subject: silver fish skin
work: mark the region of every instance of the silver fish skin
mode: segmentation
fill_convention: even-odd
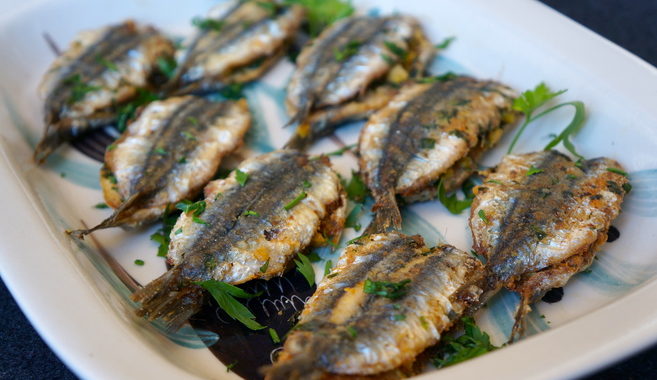
[[[503,134],[517,120],[517,114],[512,108],[515,91],[499,82],[479,80],[467,77],[457,77],[449,80],[432,83],[416,83],[405,86],[395,98],[371,117],[361,131],[359,139],[360,170],[376,201],[374,209],[378,211],[371,226],[378,233],[389,227],[398,227],[401,220],[395,199],[398,194],[409,202],[435,198],[438,182],[442,180],[447,191],[455,189],[477,169],[477,161],[484,152],[494,146]]]
[[[265,380],[330,378],[341,375],[359,375],[377,378],[389,376],[391,371],[414,362],[415,358],[426,349],[439,341],[442,333],[450,328],[478,299],[482,292],[481,285],[485,271],[481,263],[472,256],[449,245],[428,248],[420,236],[410,236],[395,232],[366,236],[349,246],[331,273],[323,279],[301,314],[298,325],[289,333],[278,361],[268,369]],[[406,281],[403,294],[384,296],[365,291],[366,280],[395,283]]]
[[[40,96],[45,100],[45,133],[35,152],[35,160],[40,163],[61,144],[72,139],[91,128],[110,124],[116,120],[117,107],[135,98],[138,94],[138,89],[152,87],[152,75],[157,72],[157,62],[159,58],[172,57],[175,50],[172,43],[153,27],[135,23],[132,19],[119,24],[79,33],[66,51],[55,60],[46,73],[39,87]]]
[[[205,187],[204,211],[198,215],[182,213],[172,230],[168,259],[173,268],[134,294],[132,299],[142,303],[138,313],[152,319],[161,318],[174,329],[199,309],[202,299],[202,290],[194,282],[212,279],[236,285],[255,279],[268,279],[282,275],[296,254],[313,245],[323,245],[339,239],[346,216],[346,197],[337,175],[325,160],[312,160],[297,151],[282,150],[247,159],[227,178],[211,182]],[[237,170],[246,175],[246,182],[238,182]]]
[[[521,301],[512,335],[512,340],[521,332],[523,318],[530,310],[529,305],[538,300],[550,289],[564,286],[573,275],[587,268],[592,262],[596,253],[607,239],[607,234],[610,224],[619,214],[622,201],[630,187],[627,177],[612,171],[624,170],[619,163],[609,158],[599,158],[583,161],[580,166],[558,151],[544,151],[535,153],[505,156],[498,166],[487,174],[483,184],[475,188],[476,197],[473,202],[469,222],[473,238],[473,248],[479,254],[487,258],[488,289],[508,288],[521,294]]]
[[[283,6],[279,2],[269,0],[249,1],[231,0],[221,4],[209,12],[208,19],[212,21],[214,26],[200,30],[188,49],[182,51],[179,57],[180,62],[176,74],[167,89],[174,94],[197,93],[219,89],[226,85],[243,83],[254,80],[261,76],[283,56],[304,18],[303,8],[297,5]]]
[[[421,76],[435,52],[416,19],[405,14],[386,17],[353,16],[337,22],[320,34],[318,38],[306,45],[297,59],[297,67],[288,85],[286,103],[291,119],[290,123],[299,122],[299,128],[296,138],[287,145],[296,148],[305,148],[315,139],[331,132],[336,126],[345,121],[363,118],[376,109],[380,108],[396,92],[392,90],[408,78]],[[378,94],[380,101],[365,100],[376,82],[386,82],[388,98],[382,99],[383,92]],[[351,101],[360,103],[359,107],[348,107]]]
[[[116,210],[112,216],[91,230],[75,232],[78,237],[97,229],[119,226],[126,227],[135,227],[156,221],[162,216],[169,205],[195,197],[212,178],[224,157],[242,145],[243,138],[251,123],[251,117],[245,100],[217,102],[194,96],[183,96],[150,103],[139,116],[107,150],[105,156],[105,163],[101,171],[101,185],[106,203]]]

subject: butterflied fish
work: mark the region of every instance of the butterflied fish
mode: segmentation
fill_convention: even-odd
[[[439,341],[442,333],[450,328],[482,295],[483,265],[472,256],[449,245],[428,248],[420,236],[409,236],[396,232],[370,235],[348,246],[335,268],[321,282],[301,314],[298,325],[290,332],[277,362],[267,370],[266,379],[317,379],[343,375],[370,375],[374,378],[398,377],[407,373],[418,355]]]
[[[36,148],[35,157],[36,162],[43,162],[52,151],[63,143],[72,139],[91,128],[108,125],[116,120],[118,110],[122,104],[138,96],[139,89],[151,86],[153,77],[157,70],[157,60],[173,56],[174,50],[173,44],[152,27],[137,24],[132,21],[126,21],[120,24],[80,33],[67,50],[55,60],[43,79],[39,91],[45,102],[45,120],[46,130],[43,138]]]
[[[432,198],[436,195],[437,184],[441,179],[448,191],[456,188],[478,168],[476,162],[482,154],[499,140],[505,130],[516,118],[512,106],[515,91],[494,81],[481,81],[466,77],[458,77],[450,80],[408,85],[384,108],[373,115],[361,131],[359,140],[360,170],[376,202],[374,208],[377,212],[368,232],[383,232],[391,227],[399,229],[401,218],[396,201],[396,195],[403,196],[407,202]]]
[[[92,229],[74,232],[78,237],[98,229],[120,226],[133,227],[152,222],[160,218],[170,204],[194,197],[211,179],[217,170],[223,157],[241,146],[243,138],[251,123],[251,117],[245,100],[216,102],[193,96],[183,96],[150,103],[114,144],[108,147],[105,157],[105,164],[101,170],[101,185],[106,202],[111,207],[116,209],[113,215]]]
[[[489,274],[489,289],[504,286],[519,293],[521,298],[512,337],[519,333],[523,318],[529,310],[529,305],[539,299],[551,288],[564,286],[573,275],[587,268],[592,262],[597,251],[606,240],[610,224],[619,213],[622,200],[631,187],[618,162],[607,158],[597,158],[577,164],[556,150],[535,153],[505,156],[499,165],[488,173],[483,184],[475,189],[476,196],[472,204],[470,220],[474,249],[477,253],[486,257]]]
[[[168,87],[171,93],[189,93],[215,90],[227,85],[244,83],[258,78],[283,56],[294,35],[303,21],[303,9],[299,6],[282,6],[279,2],[268,0],[248,1],[232,0],[222,4],[210,12],[209,18],[197,21],[200,31],[187,50],[183,54],[176,74]]]
[[[195,282],[212,279],[233,284],[240,284],[253,279],[267,279],[282,275],[296,254],[313,245],[320,245],[339,239],[345,219],[346,197],[336,173],[322,160],[310,160],[307,156],[295,151],[282,150],[247,159],[228,178],[211,182],[205,189],[205,199],[197,211],[182,214],[172,229],[168,260],[173,268],[134,294],[132,299],[142,303],[138,313],[152,319],[161,318],[174,329],[201,307],[203,291]]]
[[[417,20],[409,16],[396,15],[387,17],[354,16],[337,22],[304,48],[297,59],[297,68],[289,82],[286,103],[292,122],[298,122],[299,126],[296,134],[286,146],[303,149],[318,138],[331,133],[337,125],[349,120],[363,119],[387,103],[396,92],[396,87],[408,78],[421,76],[436,50],[427,39]]]

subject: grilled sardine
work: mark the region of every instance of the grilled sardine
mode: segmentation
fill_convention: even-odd
[[[401,219],[394,196],[400,195],[407,201],[415,201],[435,197],[437,183],[441,180],[448,191],[455,189],[477,169],[477,161],[484,152],[496,144],[505,130],[516,118],[512,106],[515,91],[494,81],[480,81],[466,77],[458,77],[444,82],[408,85],[383,109],[374,114],[363,128],[359,140],[360,170],[376,202],[374,207],[377,212],[369,232],[381,232],[391,227],[399,228]]]
[[[211,179],[217,170],[223,157],[241,146],[243,138],[251,123],[251,117],[245,100],[216,102],[193,96],[171,98],[149,104],[140,115],[126,130],[116,142],[108,147],[105,157],[105,164],[101,170],[101,184],[107,204],[116,210],[112,216],[90,230],[75,232],[78,237],[98,229],[120,226],[133,227],[152,222],[160,218],[170,204],[194,197]]]
[[[421,76],[435,52],[435,48],[429,42],[416,19],[409,16],[396,15],[387,17],[375,17],[355,16],[337,22],[304,48],[297,60],[297,68],[289,82],[286,103],[292,122],[299,122],[297,133],[287,146],[300,149],[305,148],[317,138],[331,133],[335,126],[348,120],[362,119],[381,107],[396,93],[396,87],[408,78]]]
[[[480,284],[483,280],[483,265],[470,255],[446,244],[428,249],[420,236],[409,236],[396,232],[370,235],[349,246],[334,269],[322,281],[302,312],[298,325],[290,332],[278,361],[268,371],[265,379],[316,379],[340,375],[374,375],[379,378],[388,372],[410,365],[421,352],[439,341],[443,332],[450,328],[471,305],[476,303],[482,292]]]
[[[134,294],[133,300],[143,303],[138,313],[152,319],[161,318],[172,327],[178,327],[201,306],[202,290],[194,282],[212,279],[239,285],[253,279],[267,279],[282,275],[295,255],[311,245],[321,245],[339,239],[345,219],[346,197],[336,173],[323,160],[312,160],[299,152],[282,150],[247,159],[227,179],[212,181],[205,189],[205,198],[199,212],[181,214],[172,231],[168,260],[173,268]]]
[[[475,189],[476,196],[471,207],[470,224],[475,252],[487,258],[489,275],[488,287],[492,289],[504,286],[519,293],[521,301],[512,338],[520,331],[522,319],[529,310],[529,305],[539,299],[551,288],[564,286],[573,275],[585,269],[591,264],[595,254],[606,239],[610,224],[620,211],[620,205],[626,193],[630,189],[628,179],[622,173],[622,168],[616,161],[606,158],[597,158],[577,164],[564,155],[554,150],[535,153],[505,156],[501,163],[487,175],[483,184]]]
[[[303,20],[303,9],[299,6],[282,6],[278,2],[269,0],[247,1],[233,0],[222,4],[210,12],[210,17],[204,21],[206,25],[200,25],[201,30],[188,49],[184,52],[177,72],[169,86],[169,91],[177,94],[209,91],[218,89],[226,85],[244,83],[258,78],[285,54],[286,49]]]
[[[121,104],[130,100],[138,95],[138,89],[150,86],[153,75],[157,70],[157,59],[171,57],[175,54],[173,44],[152,27],[139,25],[130,20],[124,23],[95,30],[80,33],[67,51],[56,59],[43,79],[39,91],[45,102],[45,135],[35,150],[35,160],[42,163],[54,149],[91,128],[110,124],[115,121],[117,111]]]

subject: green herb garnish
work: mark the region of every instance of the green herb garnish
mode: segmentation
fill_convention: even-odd
[[[236,169],[235,174],[236,181],[241,185],[239,186],[245,186],[245,185],[248,180],[248,173],[243,172],[238,169]]]
[[[192,216],[192,221],[195,223],[204,225],[208,225],[208,223],[204,220],[196,216],[194,216],[193,218]]]
[[[335,59],[339,62],[343,61],[356,54],[359,48],[363,44],[359,41],[354,40],[347,43],[339,49],[335,47],[333,52]]]
[[[100,64],[104,66],[109,70],[112,71],[117,72],[119,71],[118,67],[114,62],[110,61],[105,58],[101,56],[96,56],[96,61]]]
[[[620,169],[615,168],[611,167],[610,167],[606,169],[608,171],[617,174],[627,177],[629,177],[628,173]]]
[[[465,317],[461,320],[464,326],[464,334],[457,338],[445,337],[439,347],[439,351],[432,359],[433,365],[438,368],[447,367],[484,354],[498,348],[490,343],[490,339],[489,335],[478,328],[471,317]]]
[[[256,1],[256,5],[257,5],[265,10],[271,15],[275,15],[278,9],[277,4],[271,2],[263,1]]]
[[[162,217],[162,226],[159,230],[154,233],[150,235],[150,239],[158,244],[158,250],[157,257],[166,257],[168,252],[168,246],[170,242],[170,234],[172,229],[176,222],[178,217],[178,213],[172,214],[169,206],[167,206],[164,213]]]
[[[224,21],[207,18],[196,17],[192,19],[192,24],[198,28],[206,31],[211,30],[217,32],[221,30],[224,25]]]
[[[610,191],[619,195],[621,195],[623,194],[623,190],[620,185],[616,182],[612,181],[607,181],[607,186],[609,190]]]
[[[358,334],[357,330],[353,327],[351,326],[347,326],[346,329],[347,332],[352,339],[356,338]]]
[[[235,367],[238,363],[238,361],[234,361],[236,362],[231,363],[226,366],[226,373],[231,372],[231,369]]]
[[[329,260],[325,262],[324,271],[324,276],[328,276],[330,273],[333,265],[331,260]]]
[[[117,128],[120,132],[124,131],[127,125],[128,121],[132,119],[135,115],[136,110],[140,107],[153,101],[160,99],[158,95],[150,91],[143,89],[137,89],[137,96],[131,101],[121,106],[117,111]]]
[[[308,189],[312,187],[312,183],[306,180],[305,179],[302,183],[303,188]]]
[[[230,317],[242,323],[248,328],[252,330],[258,330],[266,328],[259,324],[250,310],[235,298],[246,299],[256,297],[258,294],[251,294],[246,292],[240,288],[220,281],[212,280],[208,280],[200,282],[194,282],[208,291],[216,301],[221,309],[225,311]]]
[[[487,224],[491,223],[490,222],[486,215],[484,210],[482,209],[481,208],[478,212],[478,215],[482,221],[483,221]]]
[[[245,212],[244,210],[244,215],[249,216],[259,216],[261,215],[257,212],[252,210],[246,210]]]
[[[146,263],[144,261],[140,259],[136,259],[134,262],[135,265],[140,266],[142,266]]]
[[[406,315],[404,314],[396,314],[393,316],[393,320],[396,321],[402,321],[406,319]]]
[[[472,188],[475,184],[471,182],[465,182],[462,187],[462,191],[466,197],[463,199],[458,199],[456,193],[449,196],[446,194],[443,183],[443,180],[441,179],[438,184],[437,196],[439,200],[447,209],[451,213],[457,215],[461,213],[466,209],[470,207],[474,198],[474,194],[472,192]]]
[[[205,201],[201,200],[196,202],[192,202],[188,200],[184,200],[179,202],[175,205],[176,208],[182,211],[188,215],[192,214],[194,216],[200,216],[205,210],[207,205]]]
[[[390,56],[386,54],[380,54],[381,57],[388,65],[393,66],[397,63],[396,62],[395,59]]]
[[[225,99],[234,100],[245,98],[245,96],[243,93],[243,84],[239,83],[235,83],[233,84],[227,85],[223,87],[218,91],[220,95],[224,97]]]
[[[312,252],[307,255],[307,256],[312,263],[318,262],[322,260],[320,256],[317,252]]]
[[[304,199],[307,197],[307,193],[305,192],[301,192],[300,194],[291,201],[284,206],[284,209],[287,211],[291,210],[293,208],[297,205]]]
[[[412,281],[408,279],[398,282],[374,281],[366,279],[364,286],[364,292],[368,294],[373,294],[391,299],[398,299],[406,295],[407,291],[406,286]]]
[[[435,146],[436,141],[432,138],[423,138],[420,140],[420,144],[422,149],[433,149]]]
[[[367,187],[357,172],[352,170],[352,177],[348,183],[343,183],[346,192],[349,199],[355,202],[361,203],[364,202],[368,194],[368,190]]]
[[[165,155],[169,153],[164,149],[165,148],[159,147],[153,150],[156,154]]]
[[[281,341],[279,336],[276,331],[272,328],[268,328],[268,331],[273,343],[276,344],[280,343]]]
[[[161,56],[156,59],[156,64],[161,73],[168,79],[170,79],[174,77],[177,66],[177,61],[172,57],[168,57]]]
[[[427,77],[421,78],[414,80],[418,83],[426,83],[445,82],[454,78],[458,77],[458,75],[450,71],[444,74],[436,76]]]
[[[354,14],[354,8],[349,1],[335,0],[286,0],[285,4],[298,4],[305,8],[306,12],[307,30],[311,37],[316,37],[324,29],[336,21]]]
[[[527,176],[532,176],[532,175],[544,172],[544,171],[545,170],[536,168],[532,165],[525,174]]]
[[[71,87],[71,93],[67,103],[71,104],[77,102],[83,99],[88,93],[97,91],[103,88],[100,86],[95,86],[84,83],[81,78],[81,74],[74,74],[64,80],[63,82]]]
[[[525,120],[514,137],[507,153],[511,153],[520,136],[530,123],[552,112],[561,107],[569,105],[575,107],[575,115],[569,124],[563,131],[547,144],[544,150],[550,150],[561,142],[568,151],[580,159],[583,157],[577,153],[575,147],[569,139],[571,135],[577,133],[581,128],[585,119],[585,105],[580,101],[574,101],[562,103],[547,109],[534,116],[535,112],[550,100],[566,92],[566,90],[553,92],[543,83],[541,83],[532,90],[527,90],[514,100],[513,109],[525,113]]]
[[[315,273],[311,263],[308,257],[300,253],[298,254],[299,260],[295,259],[294,261],[296,265],[297,269],[303,276],[311,287],[315,284]]]
[[[435,45],[436,48],[439,49],[443,50],[448,48],[450,45],[456,38],[455,36],[451,36],[446,38],[439,44]]]
[[[260,272],[265,274],[269,266],[270,260],[269,258],[260,268]]]
[[[356,204],[352,209],[346,219],[345,223],[344,228],[353,228],[357,233],[361,228],[361,224],[359,223],[359,219],[360,213],[364,205],[360,204]]]
[[[106,209],[110,207],[105,203],[101,203],[103,202],[99,203],[98,202],[95,206],[94,204],[94,208],[99,209]]]
[[[401,59],[405,59],[407,55],[407,51],[398,45],[393,42],[389,41],[384,41],[384,44],[388,50],[397,56]]]
[[[180,228],[178,229],[173,233],[176,235],[178,235],[182,233],[184,231],[182,230],[184,229]]]
[[[630,192],[632,189],[632,185],[628,182],[622,185],[623,190],[627,193],[631,193]]]

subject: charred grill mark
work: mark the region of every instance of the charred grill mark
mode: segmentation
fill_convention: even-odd
[[[528,191],[519,192],[517,196],[513,197],[508,211],[501,221],[499,234],[500,238],[495,245],[490,264],[491,271],[500,277],[499,280],[506,281],[515,274],[515,267],[523,264],[518,262],[518,258],[528,254],[531,258],[531,248],[527,247],[533,242],[537,243],[545,236],[541,236],[545,230],[549,229],[549,224],[553,221],[555,213],[562,209],[567,208],[575,201],[570,190],[577,188],[578,184],[584,180],[584,172],[576,179],[568,180],[555,178],[555,174],[565,176],[565,165],[572,165],[571,161],[564,155],[555,151],[550,151],[539,164],[536,168],[544,171],[539,173],[528,176],[522,188],[530,189],[541,195],[545,188],[550,188],[550,194],[539,201]]]

